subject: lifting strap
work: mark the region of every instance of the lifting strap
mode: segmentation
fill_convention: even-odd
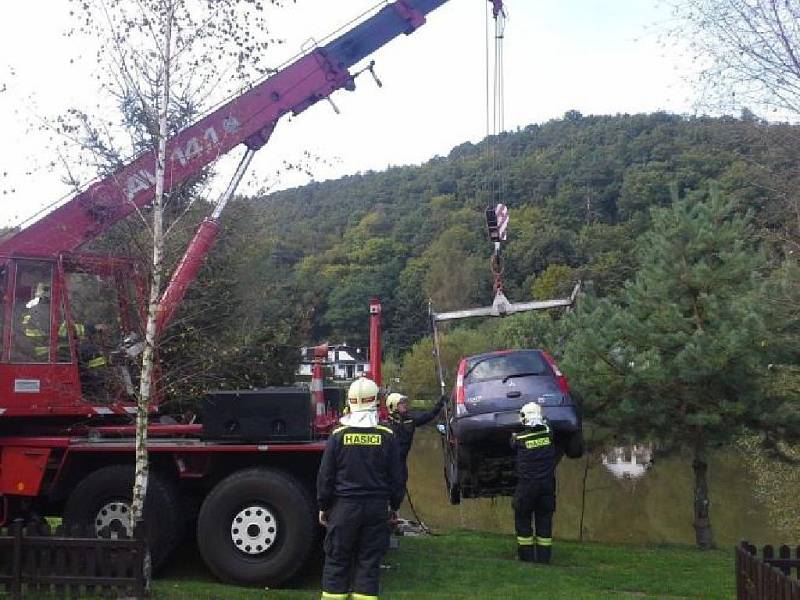
[[[435,366],[440,388],[440,395],[444,395],[446,392],[446,387],[441,359],[440,347],[437,323],[436,315],[433,311],[432,301],[429,299],[429,315],[432,333],[432,341]]]
[[[503,201],[505,193],[505,183],[502,168],[499,135],[505,130],[504,117],[504,79],[503,46],[506,12],[501,2],[493,2],[492,14],[494,30],[491,34],[487,11],[487,22],[485,35],[486,43],[486,128],[488,161],[490,165],[489,190],[490,205],[486,208],[487,220],[494,218],[497,225],[497,217],[493,217],[490,213],[501,208],[506,211]],[[505,238],[504,233],[501,238],[492,236],[494,247],[490,265],[492,276],[492,286],[496,297],[503,294],[501,243]],[[489,38],[494,37],[494,65],[491,69],[489,59]],[[489,90],[492,73],[493,77],[491,99]]]

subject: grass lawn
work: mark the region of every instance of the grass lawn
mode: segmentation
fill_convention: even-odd
[[[530,599],[676,598],[725,599],[735,596],[733,570],[733,549],[704,552],[685,546],[637,546],[555,541],[551,567],[517,562],[513,537],[496,534],[459,531],[432,537],[400,539],[400,549],[390,551],[386,560],[391,567],[382,572],[383,599],[460,598]],[[232,587],[218,584],[209,576],[196,553],[188,551],[154,583],[153,597],[157,599],[306,599],[319,598],[321,561],[316,561],[305,575],[291,589],[271,590]]]

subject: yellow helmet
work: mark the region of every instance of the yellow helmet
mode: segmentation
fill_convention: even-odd
[[[378,387],[372,380],[365,377],[359,377],[349,387],[347,398],[349,407],[351,412],[358,412],[362,411],[375,410],[377,405]]]
[[[389,413],[393,413],[397,412],[399,404],[404,401],[407,402],[407,396],[396,392],[389,394],[386,400],[386,406]]]

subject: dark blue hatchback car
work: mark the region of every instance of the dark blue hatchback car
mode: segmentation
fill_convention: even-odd
[[[459,364],[456,383],[445,409],[445,422],[442,427],[445,456],[445,480],[451,502],[456,503],[463,497],[512,495],[515,482],[509,440],[511,433],[520,429],[519,410],[527,402],[538,402],[553,431],[558,457],[565,454],[572,459],[583,455],[582,426],[580,412],[566,379],[550,355],[542,350],[524,349],[498,351],[462,358]]]

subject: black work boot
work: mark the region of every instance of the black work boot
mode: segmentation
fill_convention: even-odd
[[[549,564],[551,557],[551,546],[546,546],[537,544],[535,552],[535,562],[543,564]]]
[[[527,562],[536,562],[535,547],[532,545],[518,545],[518,557],[520,561]]]

